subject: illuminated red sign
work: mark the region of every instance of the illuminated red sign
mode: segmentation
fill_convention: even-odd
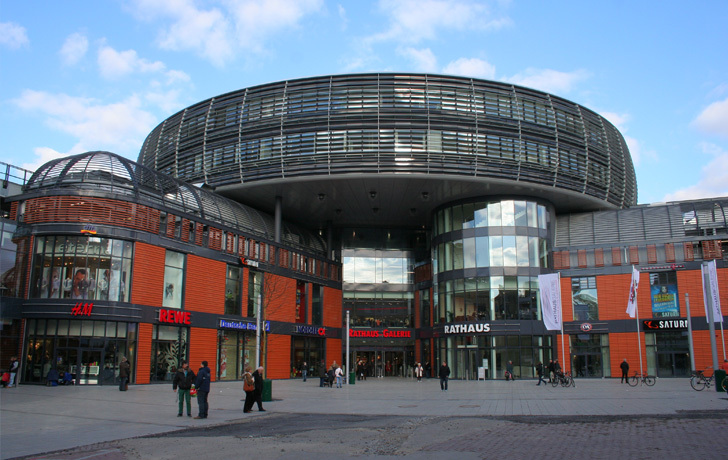
[[[93,303],[76,303],[74,307],[71,310],[71,314],[74,316],[90,316],[93,308]]]
[[[386,329],[382,330],[349,330],[349,337],[364,338],[411,338],[411,331],[407,330],[397,330],[395,331],[391,330]]]
[[[175,324],[191,324],[190,316],[190,312],[174,310],[159,309],[159,322]]]

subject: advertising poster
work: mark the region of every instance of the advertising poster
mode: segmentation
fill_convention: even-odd
[[[677,285],[671,284],[666,285],[652,285],[651,288],[652,310],[654,317],[664,317],[679,316],[679,306]]]

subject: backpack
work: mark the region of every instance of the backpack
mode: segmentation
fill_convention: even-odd
[[[255,390],[255,387],[253,378],[251,374],[249,373],[245,373],[244,376],[244,384],[243,388],[245,392],[250,392]]]

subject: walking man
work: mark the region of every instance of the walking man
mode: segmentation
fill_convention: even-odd
[[[187,406],[187,416],[191,418],[191,396],[190,391],[196,377],[193,371],[188,368],[188,361],[183,361],[180,368],[177,371],[173,380],[173,391],[177,392],[178,387],[179,388],[178,397],[178,417],[182,417],[185,399]]]
[[[9,371],[10,377],[8,387],[13,387],[13,386],[17,387],[17,375],[19,368],[19,362],[18,357],[14,356],[11,358]]]
[[[543,382],[546,386],[546,382],[543,378],[544,368],[543,364],[539,361],[536,366],[536,369],[537,375],[539,379],[537,385],[538,386]]]
[[[201,361],[201,367],[198,372],[195,382],[195,386],[197,390],[197,395],[199,410],[198,416],[194,417],[196,419],[206,419],[208,416],[209,403],[208,405],[208,397],[210,390],[211,373],[207,361]]]
[[[259,411],[264,411],[262,404],[263,378],[264,367],[258,367],[252,374],[254,381],[255,388],[254,393],[254,398],[257,405]]]
[[[307,363],[304,361],[302,365],[301,370],[302,378],[303,382],[306,382],[307,379],[308,369]]]
[[[445,361],[440,367],[439,374],[441,391],[448,391],[448,380],[450,373],[450,369]]]

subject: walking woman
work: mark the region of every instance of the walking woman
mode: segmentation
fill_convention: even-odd
[[[250,413],[255,400],[255,388],[254,379],[251,372],[252,368],[249,365],[245,367],[245,372],[243,376],[244,385],[243,387],[246,395],[244,405],[244,413]]]

